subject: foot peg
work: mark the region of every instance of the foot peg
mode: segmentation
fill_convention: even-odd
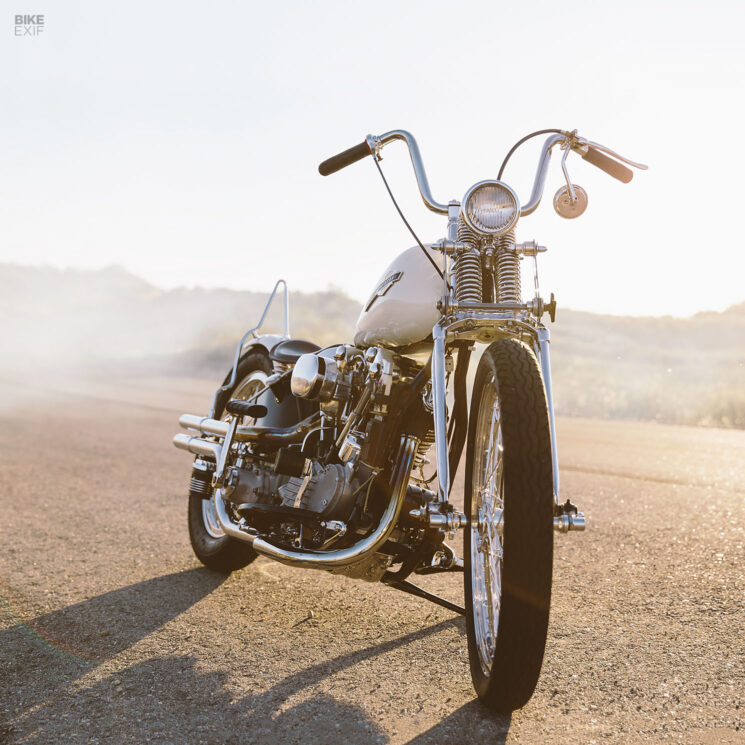
[[[571,531],[584,531],[586,528],[586,519],[584,513],[578,511],[577,507],[567,500],[563,505],[555,505],[553,523],[555,532],[564,533]]]

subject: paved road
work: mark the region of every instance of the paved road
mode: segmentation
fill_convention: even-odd
[[[547,654],[538,690],[528,706],[510,718],[490,716],[473,700],[462,621],[444,610],[385,588],[282,566],[262,559],[226,580],[200,567],[191,554],[185,524],[185,490],[190,458],[169,446],[179,412],[204,409],[209,389],[202,381],[141,379],[107,385],[56,380],[54,394],[27,380],[21,390],[0,381],[0,743],[295,743],[328,745],[338,743],[683,743],[696,745],[745,742],[745,432],[560,419],[563,493],[588,511],[591,528],[583,535],[557,538],[554,599]],[[430,577],[427,585],[453,599],[462,597],[458,577]]]

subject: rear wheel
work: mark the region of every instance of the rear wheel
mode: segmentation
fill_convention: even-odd
[[[471,520],[465,534],[465,589],[468,647],[472,677],[477,694],[493,710],[506,713],[523,706],[532,697],[540,672],[547,634],[552,578],[553,540],[553,483],[549,425],[545,391],[537,361],[527,346],[507,338],[491,344],[483,354],[474,382],[469,427],[466,473],[465,511]]]
[[[218,520],[213,499],[202,499],[199,495],[190,493],[189,499],[188,516],[189,532],[192,546],[196,555],[205,566],[215,570],[228,573],[244,567],[256,558],[257,554],[250,545],[225,534]],[[272,365],[265,353],[254,351],[245,356],[239,363],[234,388],[222,397],[221,410],[215,413],[215,418],[227,418],[224,414],[224,405],[231,399],[247,400],[264,387],[264,383],[272,371]],[[244,418],[245,423],[250,423],[252,419]]]

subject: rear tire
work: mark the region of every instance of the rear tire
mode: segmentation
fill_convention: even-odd
[[[543,660],[548,624],[552,577],[553,545],[553,482],[549,422],[543,381],[535,356],[523,343],[505,338],[490,345],[481,358],[473,389],[467,448],[465,510],[471,520],[464,541],[467,638],[472,679],[479,698],[494,711],[508,713],[525,705],[535,690]]]
[[[220,572],[227,573],[243,568],[256,558],[257,554],[249,544],[227,535],[221,530],[212,500],[206,500],[190,492],[188,510],[188,521],[191,544],[197,558],[207,567]],[[215,412],[215,418],[222,418],[227,401],[235,397],[245,399],[257,390],[262,381],[272,373],[272,366],[268,357],[264,352],[252,351],[240,360],[237,371],[235,386],[222,397],[219,404],[220,410]],[[229,382],[232,373],[232,369],[225,382]]]

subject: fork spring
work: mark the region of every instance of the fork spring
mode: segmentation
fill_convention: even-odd
[[[521,287],[520,258],[515,249],[515,232],[511,230],[505,234],[499,237],[496,242],[497,246],[496,261],[496,279],[497,301],[507,303],[521,303]]]
[[[455,284],[454,289],[455,297],[458,302],[482,302],[482,270],[480,254],[478,247],[478,238],[466,224],[461,215],[458,223],[457,234],[457,241],[469,244],[472,248],[462,252],[456,257],[453,268]]]

